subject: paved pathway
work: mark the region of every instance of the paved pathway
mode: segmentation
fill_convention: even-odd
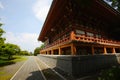
[[[97,78],[98,77],[91,76],[83,77],[79,79],[74,79],[70,77],[70,78],[65,77],[65,76],[60,74],[54,70],[52,69],[39,58],[34,56],[30,56],[28,60],[22,65],[16,73],[10,80],[96,80]],[[11,69],[11,71],[15,71],[13,70],[15,67],[14,65],[13,69]],[[2,80],[1,78],[0,80]]]
[[[60,74],[53,69],[41,60],[40,58],[36,57],[36,60],[41,69],[47,80],[68,80],[66,79]]]
[[[45,78],[41,71],[40,72],[40,68],[37,63],[33,56],[29,57],[29,58],[18,71],[11,79],[12,80],[45,80]]]

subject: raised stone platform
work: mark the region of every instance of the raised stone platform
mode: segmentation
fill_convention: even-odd
[[[107,68],[112,66],[117,65],[120,63],[120,54],[118,53],[115,55],[110,54],[106,55],[86,55],[82,56],[78,55],[80,56],[76,55],[78,56],[66,55],[38,55],[40,59],[50,66],[50,67],[54,68],[58,68],[63,71],[69,74],[74,76],[75,77],[79,77],[85,75],[87,75],[93,73],[97,71],[99,71],[104,68]]]

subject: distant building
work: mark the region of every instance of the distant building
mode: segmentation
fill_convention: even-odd
[[[38,40],[44,42],[45,46],[46,47],[39,52],[42,54],[61,55],[86,55],[105,54],[113,54],[120,53],[120,13],[112,8],[108,4],[101,0],[53,0],[50,10],[47,17],[40,34]]]

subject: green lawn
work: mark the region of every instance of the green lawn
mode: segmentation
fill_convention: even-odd
[[[10,80],[10,78],[14,75],[9,75],[5,76],[0,76],[0,80]]]
[[[23,61],[27,60],[27,57],[25,56],[13,56],[13,59],[10,61],[17,62]]]
[[[14,64],[14,63],[26,60],[28,59],[24,56],[13,56],[13,57],[11,60],[7,60],[9,59],[5,56],[0,56],[0,67],[12,64]]]
[[[6,59],[8,58],[4,56],[0,56],[0,80],[10,80],[10,78],[15,74],[13,73],[11,74],[6,71],[4,67],[8,65],[15,64],[17,62],[24,61],[28,59],[26,56],[12,56],[14,57],[10,60]],[[20,68],[16,68],[15,71],[16,71]]]

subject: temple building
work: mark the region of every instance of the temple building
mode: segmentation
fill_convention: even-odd
[[[44,24],[39,36],[38,40],[43,42],[45,46],[40,52],[40,54],[57,55],[87,55],[110,54],[115,54],[120,53],[120,12],[119,12],[110,6],[102,0],[53,0],[52,4],[47,17]]]

